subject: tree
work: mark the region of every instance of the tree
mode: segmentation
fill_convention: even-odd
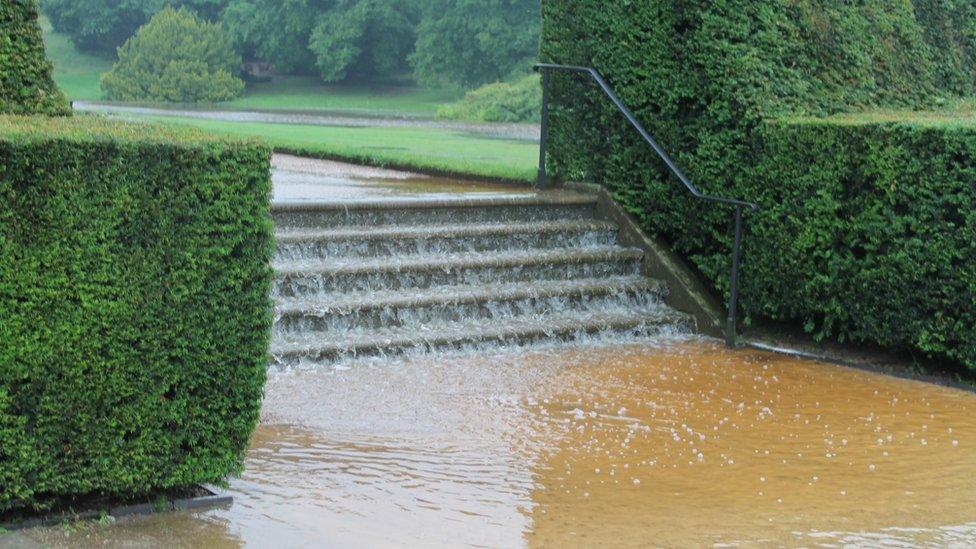
[[[413,48],[420,11],[417,0],[232,0],[220,17],[223,24],[245,57],[271,62],[282,72],[301,73],[313,72],[317,68],[324,81],[334,82],[352,77],[361,79],[384,78],[409,70],[407,58]]]
[[[241,53],[248,59],[258,59],[273,63],[279,71],[295,73],[310,73],[314,71],[315,57],[309,49],[309,41],[318,14],[332,5],[328,0],[231,0],[221,16],[221,21],[229,36],[233,39]]]
[[[158,13],[118,50],[119,58],[112,70],[103,76],[102,87],[108,99],[126,101],[214,102],[229,100],[243,93],[244,83],[236,75],[242,61],[218,23],[208,23],[186,8],[166,8]]]
[[[34,0],[18,1],[14,2],[3,0],[0,4],[0,114],[30,114],[67,115],[71,113],[70,105],[53,80],[51,64],[46,56],[38,20],[37,6]]]
[[[341,81],[348,77],[373,80],[395,77],[409,70],[408,57],[413,50],[415,39],[415,29],[419,19],[420,11],[418,4],[413,1],[393,0],[338,0],[334,6],[319,17],[310,39],[309,46],[314,55],[323,80],[330,82]]]
[[[451,85],[469,88],[506,79],[526,71],[538,54],[540,22],[540,0],[428,0],[425,4],[424,16],[417,31],[416,52],[410,57],[418,80],[429,85]]]
[[[328,83],[346,80],[388,80],[413,71],[417,80],[427,85],[472,88],[488,83],[521,78],[538,53],[540,0],[41,0],[56,29],[68,34],[81,49],[111,51],[127,39],[154,14],[166,7],[189,7],[209,22],[219,20],[240,54],[246,59],[271,62],[282,73],[318,74]]]
[[[50,19],[55,29],[68,35],[76,46],[83,50],[107,53],[111,53],[151,17],[160,10],[166,7],[188,7],[209,20],[215,19],[226,4],[228,0],[41,0],[41,6],[44,12]]]

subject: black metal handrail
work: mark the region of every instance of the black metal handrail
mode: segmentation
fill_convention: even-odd
[[[730,287],[730,294],[726,335],[726,342],[729,347],[735,347],[737,332],[737,313],[743,225],[743,209],[758,210],[758,205],[752,202],[704,194],[690,181],[677,164],[635,117],[596,69],[589,67],[554,64],[537,64],[534,68],[542,74],[543,91],[538,188],[546,188],[547,180],[546,164],[549,110],[549,83],[550,71],[555,70],[584,73],[589,74],[618,109],[675,176],[694,197],[704,200],[734,206],[735,210],[735,230]]]

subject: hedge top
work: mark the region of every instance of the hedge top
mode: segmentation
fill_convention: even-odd
[[[52,75],[53,70],[50,61],[46,58],[35,0],[0,0],[0,113],[25,114],[40,114],[62,116],[71,114],[71,106],[54,82]]]
[[[594,66],[601,70],[636,112],[649,103],[663,118],[692,120],[704,114],[728,126],[737,126],[740,118],[801,114],[824,115],[881,105],[914,108],[932,106],[937,97],[976,94],[976,47],[971,38],[976,32],[976,2],[932,0],[865,0],[857,2],[814,0],[724,0],[708,2],[685,0],[648,0],[635,7],[632,2],[622,0],[594,3],[583,0],[554,0],[544,4],[542,55],[544,61]],[[631,84],[646,82],[644,87],[631,91]]]
[[[783,117],[771,123],[813,125],[856,126],[896,125],[923,128],[933,128],[943,130],[949,129],[971,131],[976,130],[976,110],[958,111],[916,111],[881,110],[855,113],[843,113],[825,117],[813,117],[805,116]]]
[[[80,142],[109,142],[134,145],[151,145],[174,144],[187,149],[219,150],[222,145],[231,146],[248,145],[267,148],[260,140],[235,137],[208,133],[187,126],[164,125],[136,122],[129,122],[92,115],[53,118],[13,115],[0,115],[0,140],[27,143],[47,142],[54,140],[66,140]]]

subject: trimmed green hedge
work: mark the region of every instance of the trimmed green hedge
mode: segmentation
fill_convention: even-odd
[[[766,185],[760,192],[763,212],[752,219],[743,290],[752,313],[770,318],[800,320],[811,332],[945,356],[976,369],[976,125],[941,126],[936,124],[863,122],[856,120],[800,120],[773,123],[765,130],[763,155],[755,176]]]
[[[803,115],[824,116],[878,107],[927,108],[958,95],[976,95],[976,62],[972,40],[976,0],[869,0],[843,3],[809,0],[628,1],[547,0],[543,2],[543,61],[595,66],[704,192],[761,202],[763,211],[749,215],[742,304],[748,318],[769,316],[797,320],[819,335],[870,341],[957,358],[976,369],[976,356],[957,344],[961,330],[931,326],[956,325],[964,319],[917,305],[929,295],[925,292],[895,300],[889,288],[859,288],[865,303],[882,298],[889,308],[855,306],[847,296],[829,305],[820,305],[797,289],[806,280],[824,281],[823,264],[790,256],[793,244],[777,237],[777,230],[794,230],[790,223],[828,224],[837,220],[829,214],[782,219],[778,200],[781,193],[804,197],[811,191],[800,178],[783,179],[768,162],[787,164],[798,172],[814,169],[808,156],[790,157],[772,119]],[[552,172],[560,179],[599,181],[651,232],[668,240],[723,292],[727,294],[732,232],[730,210],[692,199],[595,87],[579,75],[556,75],[554,81],[550,138]],[[951,187],[967,180],[968,172],[953,165],[924,183],[925,189]],[[893,321],[928,310],[930,317],[911,321],[928,325],[927,330],[892,328]],[[804,252],[817,255],[848,252],[833,249],[834,241],[826,240]],[[836,131],[852,144],[869,138],[847,125]],[[868,197],[835,196],[844,208],[867,201]],[[850,230],[849,222],[817,227],[826,234]],[[963,292],[947,311],[959,311],[972,304]],[[882,279],[892,281],[905,273],[893,265]],[[868,157],[851,160],[851,166],[871,167]],[[866,313],[855,321],[838,307]],[[956,289],[967,284],[962,278],[950,286]],[[874,268],[850,262],[845,268]],[[905,310],[907,300],[917,297],[913,308]],[[941,337],[948,337],[953,343],[930,342]],[[934,229],[953,233],[948,225]]]
[[[269,209],[270,196],[269,149],[261,144],[210,137],[192,130],[114,122],[88,116],[70,118],[0,117],[0,335],[0,512],[26,507],[38,508],[85,495],[135,495],[202,482],[215,482],[239,470],[258,416],[266,372],[272,313],[269,297],[273,232]]]
[[[66,115],[71,113],[70,104],[54,83],[52,75],[52,65],[46,58],[35,0],[0,0],[0,114],[31,114]]]

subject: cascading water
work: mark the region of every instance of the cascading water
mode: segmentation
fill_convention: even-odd
[[[616,227],[592,221],[592,203],[548,205],[559,198],[531,199],[515,207],[486,203],[486,193],[452,188],[453,198],[476,196],[476,204],[352,204],[348,206],[278,206],[276,363],[304,367],[269,374],[264,406],[242,477],[228,479],[233,506],[0,535],[0,546],[55,547],[257,546],[417,547],[736,546],[809,546],[972,547],[976,542],[976,399],[969,393],[749,349],[727,350],[717,342],[687,336],[691,321],[661,305],[665,286],[638,275],[638,256],[616,247]]]
[[[279,203],[273,208],[278,235],[273,293],[277,308],[272,348],[273,364],[284,367],[335,362],[353,356],[383,356],[407,353],[477,348],[691,332],[693,320],[664,306],[665,284],[640,276],[641,251],[618,245],[616,225],[595,219],[596,198],[567,192],[523,196],[435,199],[404,199],[319,203]]]

